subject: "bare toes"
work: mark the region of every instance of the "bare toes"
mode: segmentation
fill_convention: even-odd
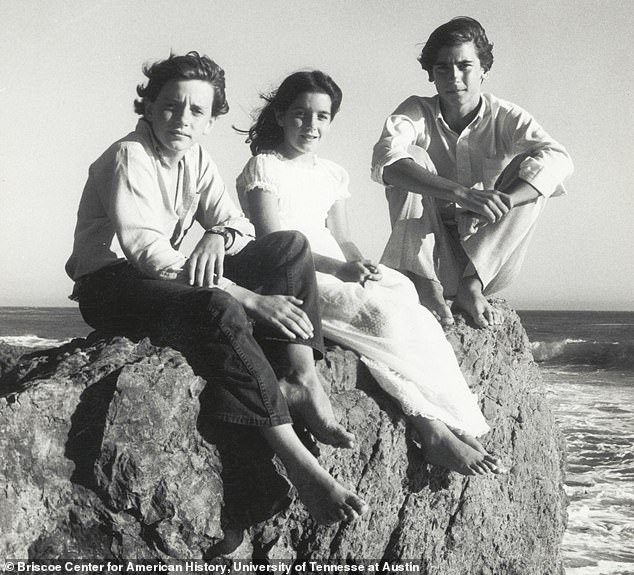
[[[348,498],[347,503],[354,514],[355,512],[355,517],[359,515],[363,515],[369,510],[369,506],[363,499],[358,496],[353,494]]]

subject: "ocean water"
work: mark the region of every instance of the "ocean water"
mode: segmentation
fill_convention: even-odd
[[[566,439],[568,454],[566,492],[569,498],[569,520],[563,543],[567,575],[617,575],[634,574],[634,312],[552,312],[527,311],[519,312],[532,344],[534,358],[539,362],[551,404]]]
[[[634,575],[634,312],[523,311],[519,312],[532,344],[533,355],[541,368],[547,395],[566,439],[568,452],[566,491],[570,501],[568,527],[564,537],[563,546],[567,575]],[[83,337],[91,331],[81,318],[76,308],[0,308],[0,341],[31,347],[49,347],[58,345],[74,337]]]

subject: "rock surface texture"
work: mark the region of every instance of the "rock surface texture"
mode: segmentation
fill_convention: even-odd
[[[392,564],[411,562],[430,575],[478,574],[539,575],[563,573],[560,545],[566,523],[566,501],[563,489],[564,445],[544,395],[525,332],[516,314],[508,308],[504,325],[477,331],[460,320],[448,334],[469,384],[477,394],[492,430],[483,443],[511,468],[507,476],[465,477],[427,465],[398,408],[381,391],[352,352],[332,347],[320,365],[338,417],[358,437],[354,450],[338,450],[321,446],[320,462],[341,482],[355,489],[370,504],[371,512],[352,523],[326,527],[315,525],[298,500],[272,518],[249,527],[241,537],[224,529],[223,465],[217,448],[199,432],[199,396],[205,385],[176,350],[121,338],[76,340],[60,348],[26,354],[18,362],[2,349],[0,389],[0,557],[42,561],[60,558],[175,562],[194,559],[229,564],[238,559],[268,562],[310,560],[338,564],[386,561]]]

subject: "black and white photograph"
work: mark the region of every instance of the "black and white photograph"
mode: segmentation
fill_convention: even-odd
[[[419,573],[425,575],[634,575],[634,317],[633,70],[629,62],[634,16],[632,0],[579,0],[516,2],[501,0],[0,0],[0,124],[0,573],[189,573],[244,574]]]

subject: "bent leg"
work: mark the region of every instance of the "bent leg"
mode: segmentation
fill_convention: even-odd
[[[319,309],[318,292],[312,256],[308,241],[301,233],[293,231],[279,231],[250,243],[243,251],[227,260],[226,266],[227,276],[245,287],[266,295],[277,294],[292,295],[302,300],[301,307],[308,316],[314,328],[313,338],[301,341],[290,341],[267,326],[255,325],[255,334],[278,375],[280,388],[288,403],[292,414],[303,422],[319,441],[338,447],[353,447],[354,436],[336,421],[329,399],[324,390],[314,363],[314,358],[323,356],[323,342]]]
[[[286,402],[279,388],[275,374],[251,332],[251,326],[242,306],[233,297],[219,289],[197,288],[183,283],[150,279],[141,274],[127,263],[94,273],[81,283],[79,290],[80,309],[88,324],[106,333],[131,336],[148,336],[158,343],[169,345],[184,353],[194,369],[210,384],[206,393],[213,396],[211,416],[221,421],[257,426],[278,425],[291,421]]]
[[[225,275],[241,286],[264,295],[289,295],[302,300],[300,307],[307,315],[313,326],[313,337],[300,342],[313,348],[315,357],[319,358],[323,356],[323,341],[319,311],[318,293],[312,255],[308,241],[301,233],[294,231],[278,231],[250,243],[238,254],[226,257],[225,266]],[[254,329],[257,339],[288,342],[288,338],[278,332],[272,327],[256,324]]]
[[[462,243],[464,249],[473,265],[475,271],[482,282],[484,294],[493,294],[510,285],[519,273],[527,251],[530,240],[536,227],[537,220],[545,205],[546,199],[540,196],[535,202],[514,208],[501,220],[493,224],[489,224],[481,229]]]
[[[352,520],[368,511],[368,505],[357,495],[340,484],[325,470],[321,467],[316,459],[299,440],[289,424],[264,429],[263,433],[266,440],[281,459],[289,475],[289,479],[297,489],[301,500],[318,523],[329,524],[344,520]]]
[[[539,196],[535,202],[515,207],[501,221],[481,227],[476,233],[461,242],[462,247],[471,264],[466,268],[458,290],[456,301],[457,305],[471,315],[478,326],[483,327],[498,324],[503,320],[502,314],[484,296],[498,292],[511,284],[520,272],[530,241],[536,227],[537,220],[545,206],[546,198]],[[520,155],[513,159],[496,181],[496,189],[503,191],[518,178],[519,167],[526,155]]]
[[[460,246],[448,232],[445,220],[454,218],[452,205],[438,201],[430,196],[418,195],[396,188],[386,189],[392,224],[392,232],[380,261],[385,265],[401,272],[409,277],[416,287],[421,304],[428,308],[443,325],[453,324],[453,316],[444,298],[454,296],[464,267],[466,257]],[[436,173],[436,168],[425,150],[416,147],[414,156],[417,162],[432,173]]]
[[[484,295],[495,293],[508,286],[518,275],[539,216],[545,207],[546,198],[540,195],[534,202],[513,208],[502,220],[484,227],[461,244],[483,285]],[[518,179],[521,164],[528,154],[521,154],[512,159],[496,180],[495,188],[503,192]]]

